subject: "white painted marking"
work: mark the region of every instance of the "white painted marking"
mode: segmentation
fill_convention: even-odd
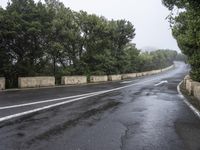
[[[132,81],[125,81],[121,82],[121,84],[124,84],[134,82]]]
[[[167,82],[169,81],[166,80],[162,81],[154,85],[154,86],[158,86],[164,84],[165,83],[169,83]]]
[[[60,101],[69,99],[76,98],[89,95],[99,93],[104,92],[104,91],[100,91],[98,92],[93,92],[79,95],[66,97],[59,98],[47,100],[44,100],[35,102],[27,103],[19,104],[15,105],[5,106],[0,107],[0,110],[10,109],[13,108],[17,108],[21,107],[34,105],[39,104],[45,103],[52,102]],[[134,81],[125,81],[128,83],[132,82]],[[109,91],[110,90],[105,90],[105,91]],[[115,89],[111,89],[114,90],[115,90]],[[119,88],[115,88],[117,89]],[[125,87],[126,89],[126,86]]]
[[[143,83],[150,82],[156,80],[156,78],[152,78],[154,79],[144,81],[139,83],[136,83],[128,85],[121,87],[116,88],[108,90],[107,90],[96,92],[89,94],[86,96],[81,97],[77,98],[62,102],[46,106],[39,108],[34,109],[27,111],[11,115],[0,118],[0,122],[1,122],[11,119],[19,117],[30,114],[40,111],[52,108],[54,107],[63,105],[69,103],[77,101],[91,97],[99,95],[110,92],[115,91],[126,88],[136,85],[139,85]]]
[[[13,108],[17,108],[27,106],[39,104],[45,103],[52,102],[60,101],[74,98],[85,96],[97,93],[100,93],[98,92],[91,92],[93,93],[89,93],[73,96],[65,97],[53,99],[48,100],[44,100],[35,102],[27,103],[19,104],[15,105],[7,106],[0,107],[0,110],[3,110]]]
[[[180,89],[180,85],[184,82],[182,81],[178,84],[177,89],[177,90],[181,99],[183,99],[184,103],[191,109],[196,116],[200,119],[200,111],[195,108],[183,95]]]
[[[92,95],[81,97],[67,101],[62,102],[50,105],[35,109],[19,113],[15,114],[0,118],[0,122],[1,122],[11,119],[22,116],[37,112],[39,111],[44,110],[58,106],[69,103],[77,101],[83,99],[88,98],[99,94],[95,94],[93,95]]]

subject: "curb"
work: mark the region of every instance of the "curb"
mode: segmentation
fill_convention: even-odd
[[[112,83],[124,81],[130,81],[128,80],[138,79],[148,76],[152,76],[162,73],[172,70],[175,68],[175,65],[172,65],[168,67],[167,70],[162,71],[164,69],[159,69],[157,70],[161,70],[161,72],[154,74],[150,75],[146,75],[138,77],[128,79],[124,79],[116,81],[110,81],[100,82],[96,82],[92,83],[92,82],[87,83],[78,85],[70,85],[72,84],[66,85],[61,85],[47,86],[41,87],[25,88],[15,88],[0,90],[0,93],[4,92],[23,91],[31,90],[46,89],[60,88],[71,87],[81,86],[96,85],[101,84]]]
[[[182,93],[180,89],[180,85],[184,82],[182,81],[178,84],[177,89],[179,96],[183,101],[193,112],[200,120],[200,111],[193,106],[186,98]]]

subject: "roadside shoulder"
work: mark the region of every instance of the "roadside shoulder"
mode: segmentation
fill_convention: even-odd
[[[184,81],[181,81],[177,87],[177,92],[178,90],[179,95],[186,105],[193,111],[196,116],[200,119],[200,101],[199,103],[198,99],[191,95],[189,93],[186,89],[184,85]]]

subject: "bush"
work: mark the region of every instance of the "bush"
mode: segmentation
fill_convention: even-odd
[[[191,73],[190,71],[191,78],[195,81],[196,81],[200,82],[200,53],[195,53],[197,54],[193,54],[190,58],[189,56],[189,62],[191,66]]]

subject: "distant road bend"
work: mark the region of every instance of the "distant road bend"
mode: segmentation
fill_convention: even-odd
[[[185,104],[177,91],[177,86],[183,78],[188,72],[188,68],[186,64],[179,62],[175,62],[175,69],[155,75],[135,79],[127,81],[112,82],[106,83],[67,87],[28,90],[1,92],[0,95],[0,150],[200,150],[200,120]]]

